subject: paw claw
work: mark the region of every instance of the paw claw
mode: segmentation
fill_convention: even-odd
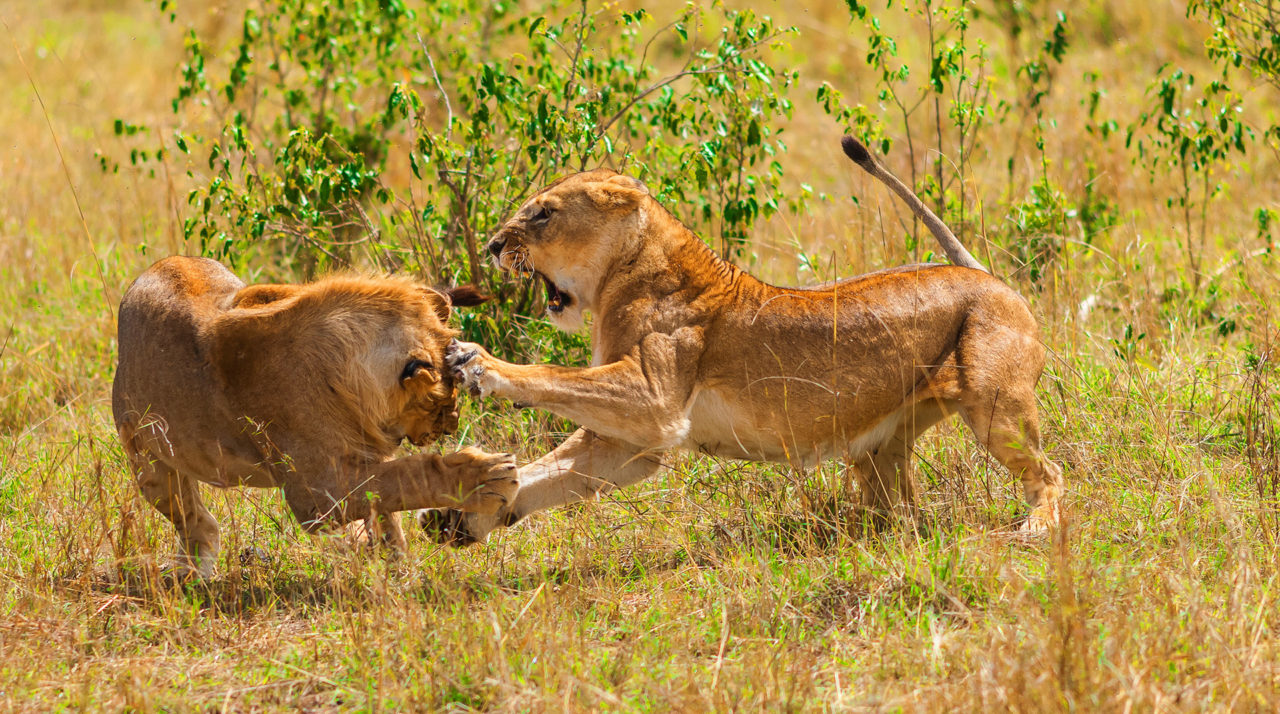
[[[469,447],[445,458],[446,462],[454,472],[457,480],[456,509],[472,513],[489,514],[496,513],[514,501],[519,485],[514,454],[506,453],[492,454]]]
[[[483,347],[470,343],[460,343],[455,340],[446,350],[446,364],[455,382],[464,390],[476,397],[484,397],[484,390],[480,382],[487,372],[485,366],[480,358],[483,353]]]

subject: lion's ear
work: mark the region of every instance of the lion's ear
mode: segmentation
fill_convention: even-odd
[[[447,322],[451,312],[451,307],[468,307],[483,304],[491,298],[473,285],[464,285],[451,288],[423,288],[436,314],[442,322]]]
[[[433,288],[420,287],[435,314],[441,322],[447,322],[451,312],[451,300],[448,294],[441,290]]]
[[[238,291],[234,296],[232,303],[232,308],[246,308],[259,307],[291,297],[301,291],[302,286],[287,284],[259,284],[245,287]]]
[[[587,196],[599,207],[608,210],[632,210],[650,193],[648,189],[640,180],[624,175],[615,175],[606,180],[589,185],[586,189]]]
[[[443,292],[448,299],[453,307],[468,307],[477,306],[483,304],[489,300],[490,296],[482,292],[475,285],[463,285],[445,289]]]
[[[433,364],[429,361],[417,359],[410,359],[402,370],[400,377],[401,384],[407,388],[412,384],[432,385],[440,381],[440,376]]]

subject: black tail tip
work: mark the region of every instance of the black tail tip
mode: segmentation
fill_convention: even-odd
[[[844,135],[841,140],[841,145],[844,152],[851,160],[860,165],[868,168],[874,164],[873,160],[869,152],[864,145],[851,135]]]

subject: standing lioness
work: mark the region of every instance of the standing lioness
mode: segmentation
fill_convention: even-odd
[[[289,507],[308,530],[420,508],[446,506],[491,513],[507,503],[516,490],[514,459],[508,454],[488,454],[472,448],[448,455],[420,454],[390,459],[403,438],[423,446],[457,427],[454,380],[444,367],[444,350],[457,333],[446,326],[452,301],[472,305],[483,298],[469,288],[440,292],[405,279],[336,277],[301,285],[245,285],[218,262],[200,258],[171,257],[157,262],[137,279],[124,296],[119,311],[119,363],[113,387],[113,410],[119,435],[143,496],[177,527],[182,551],[181,570],[208,576],[219,551],[219,528],[200,498],[198,485],[281,487]],[[384,537],[392,546],[404,546],[397,519],[381,518]]]
[[[911,474],[911,447],[919,435],[940,420],[957,412],[995,457],[1021,479],[1031,511],[1027,527],[1040,530],[1056,523],[1063,484],[1061,469],[1042,454],[1034,390],[1045,361],[1036,323],[1023,297],[983,270],[938,218],[850,137],[844,138],[845,153],[903,197],[936,236],[955,265],[917,265],[886,270],[804,290],[769,286],[721,259],[651,197],[641,182],[606,169],[577,174],[553,183],[528,200],[488,245],[501,268],[532,274],[545,285],[551,320],[569,330],[580,324],[584,310],[592,310],[593,367],[519,366],[494,358],[477,344],[457,344],[448,357],[459,381],[474,392],[549,410],[584,426],[552,452],[520,470],[518,498],[495,516],[452,514],[450,525],[459,541],[481,538],[498,524],[511,524],[527,514],[639,481],[657,471],[663,449],[686,448],[720,456],[803,466],[841,457],[857,476],[864,504],[878,511],[911,510],[916,496]]]

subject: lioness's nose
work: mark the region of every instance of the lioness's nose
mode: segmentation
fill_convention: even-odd
[[[487,246],[489,252],[495,257],[499,257],[503,249],[504,241],[498,239],[494,239]]]

